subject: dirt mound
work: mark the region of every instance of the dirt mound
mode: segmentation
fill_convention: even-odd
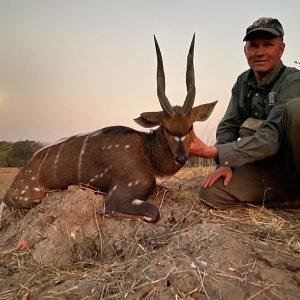
[[[90,190],[84,190],[74,186],[65,191],[52,193],[40,204],[25,214],[10,210],[5,212],[0,233],[0,299],[208,299],[300,299],[300,248],[299,235],[300,223],[300,211],[285,212],[254,208],[228,212],[210,210],[200,204],[197,197],[197,184],[199,176],[189,170],[176,175],[185,179],[180,181],[176,178],[167,182],[165,188],[158,188],[150,200],[161,209],[161,220],[156,224],[151,224],[140,221],[122,220],[105,217],[97,212],[103,205],[103,198]],[[29,249],[21,252],[16,250],[16,244],[25,239],[29,245]]]

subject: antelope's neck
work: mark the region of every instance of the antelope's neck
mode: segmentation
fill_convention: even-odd
[[[162,128],[160,126],[158,129],[154,130],[146,136],[145,148],[149,156],[150,162],[157,176],[169,176],[175,174],[181,167],[175,162],[174,157],[168,143]]]

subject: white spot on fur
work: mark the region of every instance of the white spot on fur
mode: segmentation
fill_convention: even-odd
[[[127,146],[126,144],[124,148],[126,149],[130,148],[130,145],[127,144]]]
[[[99,175],[101,179],[103,177],[103,173],[102,173]]]
[[[41,191],[41,189],[37,187],[34,187],[33,190],[37,192]]]
[[[113,187],[108,194],[109,197],[117,188],[117,185],[113,186]]]
[[[26,190],[22,190],[21,192],[21,196],[22,195],[26,193]]]
[[[71,239],[75,240],[76,238],[75,234],[76,233],[72,232],[70,234]]]
[[[150,217],[144,216],[143,219],[148,222],[152,222],[154,220]]]
[[[89,180],[91,181],[89,182],[94,182],[95,180],[95,178],[93,178]]]
[[[118,148],[119,146],[119,144],[117,144],[116,143],[115,148]]]
[[[107,167],[104,171],[105,173],[108,172],[109,169]]]
[[[134,184],[134,185],[138,185],[139,184],[139,180],[136,180]]]
[[[25,197],[24,200],[25,201],[27,202],[29,199],[28,197]]]
[[[142,204],[143,202],[144,204],[144,201],[137,199],[136,199],[132,201],[132,205],[137,205],[137,206]]]
[[[132,182],[129,182],[127,186],[129,187],[132,186]]]
[[[111,149],[112,147],[112,145],[109,145],[107,149]]]
[[[28,190],[29,188],[29,186],[25,186],[25,189]]]
[[[32,173],[32,170],[28,170],[29,173]]]
[[[36,179],[36,177],[34,175],[32,178],[31,176],[31,181],[35,181]]]
[[[102,146],[102,150],[105,150],[106,148],[106,146]]]

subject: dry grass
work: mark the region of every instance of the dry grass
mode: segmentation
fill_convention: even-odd
[[[20,169],[18,168],[0,168],[0,199],[4,196],[5,192],[10,186],[12,182],[18,173]]]
[[[214,269],[214,274],[209,274],[197,264],[192,264],[186,271],[178,270],[176,263],[172,257],[165,256],[166,254],[161,254],[160,250],[171,243],[175,237],[187,233],[192,230],[193,224],[181,229],[176,229],[178,224],[175,224],[170,231],[157,237],[155,241],[147,239],[147,236],[137,238],[122,253],[116,254],[114,263],[109,264],[87,261],[81,261],[75,270],[63,270],[52,268],[40,268],[32,261],[31,250],[21,253],[13,249],[0,253],[1,261],[9,262],[12,269],[17,269],[23,274],[18,287],[7,289],[0,293],[0,299],[31,299],[30,295],[37,293],[47,287],[51,287],[42,299],[63,299],[82,288],[79,282],[84,282],[93,286],[85,297],[75,299],[90,299],[97,288],[102,290],[98,299],[159,299],[160,293],[165,291],[170,280],[178,277],[183,278],[188,276],[198,279],[198,287],[187,294],[172,288],[166,299],[211,299],[206,289],[206,282],[214,281],[217,283],[221,278],[249,284],[260,290],[247,299],[261,299],[256,297],[267,290],[273,295],[274,299],[285,299],[277,294],[278,285],[272,284],[266,285],[258,280],[249,282],[246,274],[250,274],[254,268],[256,261],[252,261],[247,265],[237,265],[227,270]],[[208,222],[217,224],[241,235],[248,236],[249,240],[254,241],[258,252],[261,244],[268,245],[275,251],[298,261],[299,272],[300,266],[300,246],[299,239],[300,225],[299,221],[289,219],[289,215],[283,212],[278,213],[264,209],[253,208],[239,211],[238,215],[231,212],[219,211],[203,208],[201,212],[201,218]],[[170,262],[170,269],[166,274],[162,272],[161,277],[151,277],[147,275],[147,270],[157,269],[157,261],[155,257],[162,255],[166,257],[162,260]],[[66,281],[71,282],[66,287],[58,290],[57,286]],[[138,269],[143,276],[139,278],[132,276]],[[142,224],[138,222],[134,231],[138,231]],[[139,255],[133,252],[136,247],[140,248]],[[124,261],[124,257],[130,258]],[[145,266],[140,270],[141,265]],[[244,269],[241,274],[240,269]],[[75,278],[79,280],[72,281]]]
[[[255,207],[231,211],[221,211],[213,210],[199,204],[195,196],[196,183],[212,169],[190,168],[181,171],[167,183],[168,189],[160,189],[153,197],[162,210],[169,198],[175,201],[184,198],[188,204],[183,216],[175,221],[165,231],[160,231],[156,225],[148,224],[137,220],[132,231],[136,233],[130,241],[126,235],[122,241],[116,241],[127,245],[122,252],[115,253],[114,263],[107,263],[91,259],[78,261],[74,269],[64,270],[55,268],[43,267],[32,260],[32,249],[20,253],[14,248],[1,252],[0,276],[5,276],[5,272],[15,272],[15,279],[19,283],[10,288],[0,289],[0,299],[137,299],[216,299],[212,286],[222,286],[223,282],[232,283],[237,286],[245,286],[253,292],[244,299],[285,299],[280,290],[282,286],[254,276],[260,263],[264,263],[271,268],[286,269],[299,274],[300,270],[300,243],[299,239],[300,227],[299,211],[278,211]],[[233,263],[229,266],[209,268],[203,245],[207,245],[225,232],[241,238],[241,242],[251,245],[254,250],[253,257],[249,257],[248,262]],[[200,219],[219,228],[209,239],[201,237],[195,228]],[[189,257],[182,242],[183,238],[199,246]],[[95,212],[94,217],[99,235],[102,242],[102,232]],[[187,286],[193,280],[195,287],[187,291]],[[179,265],[180,260],[188,261],[184,268]],[[178,245],[174,249],[169,247],[174,244]],[[270,251],[276,253],[278,259],[273,255]],[[300,279],[298,274],[297,280],[300,285]],[[231,299],[225,297],[220,299]]]

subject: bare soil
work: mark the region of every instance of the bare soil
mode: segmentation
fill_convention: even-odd
[[[232,211],[219,211],[208,209],[199,202],[197,192],[199,181],[207,169],[190,168],[183,170],[156,190],[149,201],[161,208],[161,220],[155,224],[146,223],[139,220],[125,220],[109,218],[97,213],[103,204],[103,198],[92,191],[73,186],[62,192],[53,192],[46,197],[43,202],[26,213],[9,209],[3,215],[0,232],[0,299],[181,299],[256,299],[300,299],[300,211],[278,211],[257,207]],[[17,251],[17,244],[25,239],[30,247],[24,251]]]

